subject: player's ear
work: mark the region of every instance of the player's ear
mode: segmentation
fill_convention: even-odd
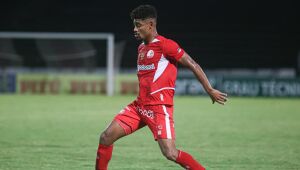
[[[150,19],[149,22],[149,26],[154,27],[155,24],[153,19]]]
[[[154,24],[154,20],[151,20],[151,25],[153,28]]]

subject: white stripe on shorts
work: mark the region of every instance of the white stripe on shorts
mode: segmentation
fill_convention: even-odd
[[[167,139],[172,139],[171,130],[170,126],[170,122],[169,113],[168,113],[166,108],[165,105],[162,105],[165,115],[165,121],[166,127]]]

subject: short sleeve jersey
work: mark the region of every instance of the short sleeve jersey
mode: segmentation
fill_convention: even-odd
[[[144,105],[156,105],[158,104],[173,105],[173,99],[175,92],[175,85],[177,74],[177,63],[179,59],[183,56],[184,52],[175,41],[171,40],[159,35],[151,42],[147,44],[142,43],[138,48],[137,70],[137,74],[139,82],[139,93],[137,98],[137,102]]]

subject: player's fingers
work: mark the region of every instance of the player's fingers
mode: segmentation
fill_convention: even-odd
[[[220,96],[220,99],[225,102],[228,101],[228,98],[224,96]]]
[[[218,100],[216,102],[222,105],[226,104],[225,103],[225,102]]]
[[[221,91],[221,95],[225,97],[227,97],[227,94],[226,93],[222,93]]]
[[[220,95],[216,97],[216,100],[221,101],[225,101],[223,96]]]

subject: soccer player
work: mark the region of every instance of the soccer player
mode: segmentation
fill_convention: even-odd
[[[155,7],[148,5],[140,5],[131,12],[131,16],[134,26],[134,35],[137,39],[142,41],[138,48],[137,65],[137,73],[139,84],[139,93],[136,99],[117,114],[113,120],[101,135],[97,153],[95,170],[107,170],[108,164],[112,156],[113,147],[113,143],[120,138],[130,134],[147,125],[153,134],[155,140],[157,141],[163,155],[168,159],[180,165],[184,168],[190,170],[204,170],[205,168],[189,154],[176,148],[175,143],[175,136],[173,114],[173,99],[175,88],[175,84],[177,73],[177,63],[187,67],[191,70],[209,95],[213,103],[218,103],[224,105],[227,100],[227,94],[221,92],[213,88],[210,84],[205,74],[202,69],[177,43],[158,34],[156,29],[157,21],[157,13]]]

